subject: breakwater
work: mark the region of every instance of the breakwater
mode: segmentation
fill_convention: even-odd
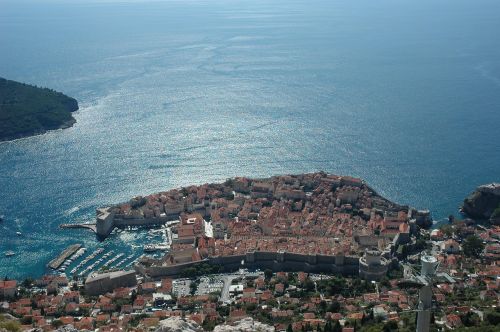
[[[97,232],[96,229],[96,224],[94,223],[85,223],[81,224],[61,224],[59,227],[62,229],[69,229],[82,228],[91,230],[95,233]]]
[[[74,244],[65,249],[58,257],[49,262],[47,266],[53,269],[58,269],[66,259],[73,255],[81,246],[81,244]]]

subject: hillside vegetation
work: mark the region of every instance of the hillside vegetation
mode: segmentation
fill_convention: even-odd
[[[34,86],[0,78],[0,141],[7,140],[44,133],[48,130],[71,127],[76,121],[70,112],[78,110],[78,104],[76,100],[61,93],[47,88],[41,88]]]

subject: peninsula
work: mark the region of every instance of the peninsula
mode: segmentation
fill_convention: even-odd
[[[71,127],[76,122],[71,113],[78,110],[78,104],[76,100],[61,93],[47,88],[42,88],[5,79],[0,77],[0,141],[4,141],[41,134],[51,130]]]
[[[135,197],[126,203],[97,210],[96,232],[102,239],[110,234],[114,227],[129,227],[161,225],[173,220],[180,220],[173,230],[174,234],[170,252],[161,260],[142,259],[136,267],[143,274],[154,278],[181,274],[187,268],[192,268],[203,262],[213,265],[222,266],[229,270],[238,268],[243,261],[247,267],[266,269],[317,272],[324,271],[349,274],[360,273],[368,279],[380,279],[387,271],[387,262],[382,256],[396,251],[401,246],[411,243],[411,234],[417,232],[418,226],[428,225],[430,221],[429,210],[420,211],[394,203],[380,196],[361,179],[318,172],[308,174],[275,176],[263,179],[235,178],[219,184],[209,184],[185,187],[143,197]],[[364,260],[358,260],[368,250],[367,259],[380,262],[368,268]]]

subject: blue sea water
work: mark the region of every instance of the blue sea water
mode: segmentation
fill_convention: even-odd
[[[288,0],[124,1],[60,1],[0,0],[0,76],[55,89],[77,98],[80,104],[75,127],[17,141],[0,143],[0,214],[6,219],[0,225],[0,275],[18,278],[46,273],[45,264],[69,244],[79,242],[92,249],[101,246],[128,253],[139,250],[131,246],[146,242],[145,235],[122,232],[99,244],[92,233],[82,230],[60,230],[58,224],[93,221],[97,207],[124,201],[137,194],[146,194],[183,185],[220,181],[233,176],[261,177],[276,174],[321,171],[362,177],[388,199],[420,208],[429,208],[437,220],[457,211],[462,199],[479,184],[500,180],[500,2],[496,0],[329,0],[307,1]],[[2,252],[13,249],[18,255],[7,259]]]

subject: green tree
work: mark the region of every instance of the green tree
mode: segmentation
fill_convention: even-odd
[[[315,286],[314,282],[310,279],[309,278],[305,281],[304,286],[304,288],[309,292],[313,291],[315,290]]]
[[[379,332],[383,331],[385,332],[387,330],[384,330],[384,324],[382,323],[378,323],[374,324],[370,324],[364,325],[360,328],[359,332]]]
[[[56,328],[56,329],[64,325],[61,320],[57,319],[53,319],[51,323],[52,327]]]
[[[491,216],[491,218],[496,218],[500,217],[500,203],[499,205],[494,211]]]
[[[380,285],[387,288],[391,288],[391,285],[388,278],[384,276],[381,280],[380,283]]]
[[[326,301],[322,300],[319,304],[320,311],[321,313],[325,313],[327,308],[327,304]]]
[[[339,321],[337,320],[336,320],[333,325],[332,330],[334,332],[341,332],[342,330],[342,328]]]
[[[212,320],[204,320],[202,326],[204,330],[209,331],[213,331],[217,323],[216,321]]]
[[[198,288],[198,286],[200,282],[198,279],[193,281],[190,284],[190,294],[193,295],[195,294]]]
[[[440,229],[446,237],[451,237],[453,234],[453,226],[451,225],[444,225],[440,227]]]
[[[33,318],[30,316],[24,316],[26,317],[22,317],[21,322],[24,325],[31,325],[33,322]]]
[[[415,245],[415,250],[420,251],[421,251],[427,247],[426,239],[420,238],[416,240]]]
[[[500,325],[500,314],[499,310],[498,307],[496,311],[490,311],[486,312],[484,316],[486,321],[490,324],[493,325]]]
[[[137,296],[137,292],[134,288],[134,290],[132,290],[131,295],[131,303],[132,303],[136,300]]]
[[[246,305],[246,312],[251,312],[255,311],[257,307],[255,303],[248,303],[250,304]]]
[[[23,281],[21,285],[26,288],[31,288],[34,281],[33,278],[29,278],[29,277],[27,278]]]
[[[384,332],[388,332],[397,331],[398,330],[398,326],[396,321],[390,320],[384,324],[383,330]]]
[[[264,272],[265,278],[269,280],[270,279],[272,278],[273,274],[272,270],[268,269],[267,268]]]
[[[475,326],[479,325],[481,321],[479,316],[476,313],[472,312],[467,312],[466,314],[460,315],[461,320],[464,326],[469,327]]]
[[[469,235],[463,243],[462,247],[465,255],[471,257],[479,257],[479,256],[482,252],[484,248],[484,245],[482,239],[475,235]]]
[[[333,300],[329,306],[327,311],[337,313],[335,312],[339,312],[341,308],[341,306],[339,302],[335,300]]]

